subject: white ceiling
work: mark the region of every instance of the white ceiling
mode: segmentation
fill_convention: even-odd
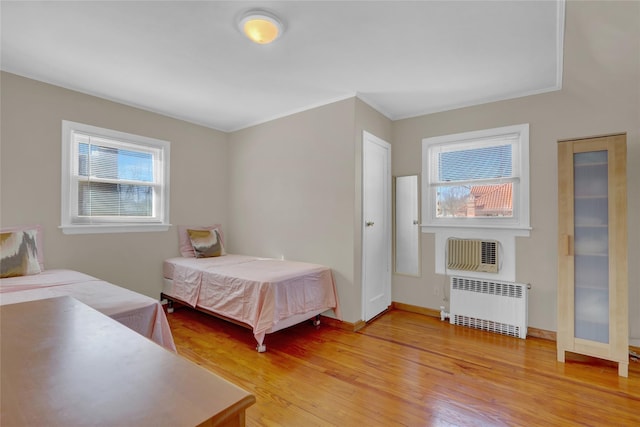
[[[356,95],[392,120],[559,89],[561,84],[564,17],[564,1],[474,1],[83,1],[1,1],[1,69],[6,71],[224,131],[232,131]],[[285,22],[284,35],[271,45],[252,44],[237,30],[236,19],[255,6],[273,12]]]

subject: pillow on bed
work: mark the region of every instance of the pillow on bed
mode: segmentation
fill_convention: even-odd
[[[225,254],[224,249],[220,235],[217,229],[209,230],[196,230],[188,229],[187,231],[189,235],[196,258],[218,257]]]
[[[42,227],[39,225],[21,225],[17,226],[4,227],[0,229],[0,233],[4,233],[26,231],[33,230],[35,231],[36,239],[37,256],[40,269],[42,272],[44,269],[44,257],[43,240],[43,236]]]
[[[20,231],[0,233],[0,277],[3,278],[30,275],[39,274],[41,270],[37,255],[36,230],[29,230],[25,231]]]
[[[217,229],[222,243],[224,242],[224,236],[221,230],[221,224],[215,224],[210,226],[178,226],[179,242],[179,246],[180,252],[183,257],[196,257],[191,240],[189,235],[188,230],[212,230]]]

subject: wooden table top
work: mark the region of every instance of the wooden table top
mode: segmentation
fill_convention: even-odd
[[[37,425],[58,426],[172,426],[223,425],[237,415],[255,402],[254,396],[229,382],[165,349],[108,317],[70,297],[62,297],[0,306],[1,345],[0,422],[3,426]]]

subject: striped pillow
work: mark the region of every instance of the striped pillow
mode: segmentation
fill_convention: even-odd
[[[179,225],[178,228],[179,244],[179,248],[180,252],[183,257],[192,257],[192,258],[196,256],[194,252],[190,237],[187,230],[210,230],[217,229],[222,242],[224,245],[224,235],[221,224],[214,224],[209,226],[203,226],[193,225],[189,226],[185,225]]]
[[[195,257],[198,258],[217,257],[225,254],[224,249],[220,235],[217,229],[209,230],[196,230],[188,229],[187,231],[190,238],[193,249],[195,253]]]
[[[41,270],[38,260],[38,256],[36,242],[36,230],[27,230],[12,232],[0,233],[0,277],[3,278],[19,276],[39,274]]]

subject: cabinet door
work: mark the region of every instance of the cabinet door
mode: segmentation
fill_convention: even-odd
[[[608,153],[605,149],[600,151],[573,153],[574,175],[573,203],[574,207],[574,328],[575,337],[604,343],[609,343],[609,277],[608,184]]]

